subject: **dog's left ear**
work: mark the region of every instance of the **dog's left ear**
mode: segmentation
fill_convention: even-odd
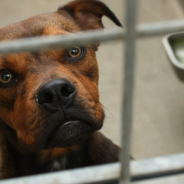
[[[103,3],[97,0],[76,0],[69,3],[63,7],[58,9],[58,11],[62,9],[66,10],[75,20],[81,27],[84,30],[98,29],[102,29],[103,27],[102,21],[101,20],[103,15],[107,16],[110,19],[118,26],[121,27],[123,27],[120,22],[112,11]]]

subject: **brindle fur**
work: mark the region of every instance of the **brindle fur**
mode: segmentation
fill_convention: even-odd
[[[88,45],[86,55],[80,60],[67,59],[67,49],[58,49],[33,53],[27,52],[18,54],[0,55],[0,70],[8,70],[14,75],[14,79],[10,84],[4,85],[0,83],[0,177],[1,179],[60,170],[114,162],[118,161],[119,152],[119,148],[99,132],[95,131],[84,140],[74,145],[67,147],[54,147],[51,149],[45,149],[45,145],[49,136],[59,124],[71,120],[78,120],[92,123],[96,130],[101,129],[104,118],[104,114],[102,106],[99,101],[98,84],[98,67],[95,52],[98,46]],[[0,41],[46,35],[67,34],[71,35],[78,31],[94,29],[103,29],[101,19],[103,15],[107,16],[119,26],[122,26],[116,17],[105,4],[95,0],[76,0],[59,9],[55,12],[36,16],[28,19],[8,26],[0,30]],[[47,111],[36,103],[36,95],[38,90],[42,84],[58,78],[64,78],[72,82],[75,86],[77,90],[77,94],[71,106],[56,112]]]

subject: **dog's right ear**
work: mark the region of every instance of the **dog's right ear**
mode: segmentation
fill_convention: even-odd
[[[63,10],[67,11],[81,27],[84,30],[98,29],[102,29],[103,27],[102,21],[101,20],[104,15],[106,16],[114,22],[117,26],[122,27],[123,27],[120,22],[112,11],[103,3],[97,0],[76,0],[69,3],[63,7],[59,8],[58,11]]]

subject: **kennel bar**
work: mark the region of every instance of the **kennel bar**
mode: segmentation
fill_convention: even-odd
[[[101,183],[107,183],[110,181],[114,183],[118,183],[118,179],[120,176],[120,171],[121,167],[120,163],[114,163],[112,164],[107,164],[103,165],[83,168],[57,172],[24,177],[13,179],[5,180],[1,180],[0,183],[3,184],[42,184],[40,183],[49,184],[79,184],[96,183],[100,182]],[[173,180],[178,181],[177,175],[178,176],[184,180],[184,174],[180,175],[179,174],[184,171],[184,154],[177,154],[173,155],[140,160],[136,161],[131,161],[130,166],[131,172],[131,176],[133,183],[137,184],[142,182],[146,182],[145,178],[146,179],[150,178],[154,181],[156,177],[169,175],[177,173],[176,178]],[[174,184],[178,184],[176,181]],[[168,177],[163,177],[166,178]]]
[[[127,35],[126,41],[127,50],[130,52],[126,56],[126,62],[131,61],[131,63],[128,70],[125,71],[125,76],[130,73],[130,81],[129,85],[131,86],[126,92],[129,96],[128,100],[125,104],[123,109],[125,109],[127,103],[131,103],[130,108],[125,111],[129,114],[127,120],[132,118],[132,100],[133,86],[134,64],[134,58],[131,58],[131,54],[133,55],[135,51],[135,36],[141,37],[146,36],[150,36],[180,31],[184,31],[184,21],[182,20],[169,21],[165,22],[160,22],[145,24],[138,25],[135,29],[131,30],[130,27],[135,28],[135,21],[132,19],[128,19],[132,21],[130,26],[127,22],[127,34],[125,32],[124,30],[117,29],[102,31],[91,31],[84,33],[79,33],[69,37],[67,36],[54,36],[35,38],[5,42],[0,42],[0,54],[5,54],[17,52],[34,51],[42,50],[47,49],[53,49],[63,47],[67,48],[74,45],[82,45],[101,42],[116,40],[120,40],[124,38],[125,34]],[[120,182],[124,184],[130,183],[130,176],[138,179],[152,178],[156,177],[160,175],[166,175],[179,173],[184,172],[184,155],[179,154],[172,157],[165,157],[158,159],[156,158],[139,161],[131,161],[131,173],[129,177],[129,159],[126,158],[129,152],[130,143],[130,133],[131,127],[128,121],[124,121],[126,126],[122,131],[128,133],[124,136],[129,139],[129,140],[125,141],[127,146],[125,148],[126,152],[122,160],[123,163],[128,160],[128,161],[125,165],[124,163],[123,172],[127,174],[121,175],[120,163],[112,164],[107,164],[102,166],[86,168],[55,173],[43,174],[35,176],[24,177],[16,179],[5,180],[0,182],[0,183],[4,184],[8,184],[12,183],[17,184],[27,183],[25,184],[34,183],[63,183],[67,184],[66,180],[69,183],[88,183],[101,182],[109,180],[115,180],[117,181],[119,177],[125,175]],[[127,13],[127,17],[135,15],[136,9],[136,5],[137,1],[131,0],[126,0],[127,4],[132,5]],[[132,32],[133,40],[130,36],[130,29]],[[127,77],[125,83],[127,83],[129,79]],[[124,99],[128,96],[124,95]],[[128,49],[129,45],[131,49]],[[180,176],[184,178],[184,175]],[[175,180],[178,180],[177,176]],[[126,117],[123,118],[126,120]]]
[[[11,41],[1,41],[0,44],[0,54],[16,53],[28,51],[35,51],[42,50],[59,48],[61,47],[66,48],[70,47],[74,45],[82,45],[103,42],[112,41],[119,40],[119,41],[125,37],[126,33],[127,32],[123,29],[117,28],[110,28],[112,29],[107,29],[104,31],[88,31],[81,33],[77,33],[71,36],[63,36],[59,35],[55,36],[39,36],[36,38],[28,38]],[[156,35],[165,34],[175,32],[179,32],[184,30],[184,20],[173,20],[171,21],[157,22],[153,23],[139,24],[136,28],[137,37],[155,36]]]
[[[134,84],[135,64],[136,44],[135,46],[136,38],[136,22],[137,8],[138,0],[126,0],[126,4],[125,8],[126,12],[125,16],[126,20],[126,27],[127,31],[125,39],[124,63],[124,85],[122,109],[122,116],[121,129],[122,127],[121,134],[121,146],[123,151],[121,152],[120,157],[121,165],[121,169],[119,183],[122,184],[129,184],[130,182],[130,158],[131,152],[130,154],[131,144],[131,131],[132,127],[133,111],[133,100]]]

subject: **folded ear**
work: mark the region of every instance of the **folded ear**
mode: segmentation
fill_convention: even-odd
[[[117,26],[122,27],[123,27],[120,22],[112,11],[103,3],[97,0],[76,0],[69,3],[63,7],[58,10],[63,9],[69,12],[70,14],[81,27],[84,30],[98,29],[102,29],[103,27],[102,21],[101,20],[104,15],[106,16],[114,22]]]

